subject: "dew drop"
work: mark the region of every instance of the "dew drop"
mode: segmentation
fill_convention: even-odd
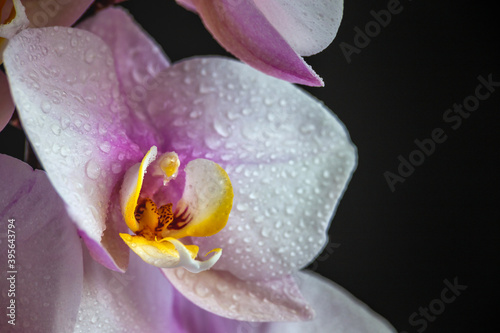
[[[181,268],[182,269],[177,269],[175,272],[175,274],[177,278],[182,280],[185,274],[185,270]]]
[[[91,179],[96,179],[100,176],[101,170],[101,169],[98,163],[94,160],[89,160],[87,163],[86,168],[86,172],[87,176]]]
[[[314,132],[316,128],[315,127],[313,124],[307,124],[302,126],[301,125],[300,131],[304,134],[308,134]]]
[[[120,173],[122,169],[122,167],[120,163],[114,163],[112,166],[112,172],[116,174]]]
[[[43,102],[42,102],[41,106],[42,112],[47,113],[49,113],[52,107],[51,103],[49,101],[45,101]]]
[[[238,203],[236,207],[238,211],[244,211],[248,210],[249,206],[248,208],[248,204],[245,203],[241,204],[243,203]]]
[[[87,50],[85,54],[85,61],[89,64],[93,63],[93,62],[95,59],[95,51],[91,48]]]
[[[206,297],[209,296],[210,292],[210,291],[204,284],[200,283],[198,283],[195,287],[195,292],[198,296],[202,297]]]
[[[190,118],[194,119],[199,118],[202,114],[202,112],[198,110],[197,110],[190,112],[189,117],[190,115]]]
[[[110,142],[106,141],[105,141],[101,143],[100,143],[99,147],[101,151],[103,151],[105,153],[109,153],[111,149],[111,145]]]
[[[60,152],[61,156],[65,157],[69,156],[69,155],[71,151],[71,149],[67,146],[63,146],[62,148],[61,146]]]
[[[60,135],[61,131],[61,129],[57,124],[53,124],[51,127],[52,132],[56,135],[58,135],[56,136]]]
[[[216,119],[213,123],[214,128],[218,134],[222,136],[223,137],[227,137],[229,136],[229,132],[227,128]]]

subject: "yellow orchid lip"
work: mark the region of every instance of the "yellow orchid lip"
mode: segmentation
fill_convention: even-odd
[[[119,234],[127,245],[146,262],[161,268],[183,267],[192,272],[198,272],[211,268],[220,257],[223,250],[217,248],[208,253],[214,253],[208,260],[202,261],[196,260],[199,249],[196,245],[184,245],[179,239],[187,236],[200,237],[210,236],[220,231],[225,227],[232,207],[233,197],[232,185],[227,174],[224,169],[214,162],[203,159],[199,159],[189,162],[185,169],[185,187],[182,197],[176,204],[176,209],[172,212],[173,203],[168,203],[158,207],[153,199],[141,195],[145,175],[149,169],[153,177],[158,176],[163,176],[163,186],[167,186],[170,181],[176,178],[180,164],[179,158],[175,152],[166,153],[157,158],[157,149],[154,145],[146,154],[141,162],[131,167],[125,175],[120,194],[122,213],[126,223],[130,229],[136,235]]]

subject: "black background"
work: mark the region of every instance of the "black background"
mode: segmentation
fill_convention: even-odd
[[[474,94],[480,75],[487,78],[491,73],[494,81],[500,81],[497,19],[492,8],[482,2],[401,0],[402,11],[392,17],[390,22],[348,63],[340,48],[342,42],[354,46],[355,26],[363,30],[366,24],[374,20],[369,11],[386,9],[388,1],[345,0],[343,20],[336,39],[324,52],[306,59],[326,82],[323,88],[303,87],[333,110],[346,125],[353,141],[358,146],[359,164],[330,228],[331,245],[310,268],[341,285],[390,321],[398,331],[417,332],[481,332],[497,323],[499,290],[498,279],[499,268],[498,245],[500,238],[497,188],[500,184],[498,173],[497,125],[499,120],[500,87],[455,130],[442,119],[445,111]],[[162,46],[173,62],[196,55],[219,54],[230,56],[213,40],[196,15],[181,8],[172,1],[133,0],[125,3],[137,20]],[[417,148],[413,140],[428,139],[435,128],[442,128],[447,137],[403,183],[397,183],[393,193],[383,175],[386,170],[397,174],[399,154],[406,158]],[[445,279],[455,280],[468,288],[426,326],[410,324],[408,317],[441,296]],[[21,158],[24,145],[22,133],[8,127],[0,136],[1,151]]]

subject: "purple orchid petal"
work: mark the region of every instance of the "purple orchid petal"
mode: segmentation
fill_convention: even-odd
[[[15,108],[14,103],[10,94],[9,84],[8,83],[7,78],[4,73],[0,70],[0,132],[7,125],[11,118]]]
[[[224,0],[202,1],[194,1],[197,10],[207,28],[218,42],[230,52],[243,61],[261,71],[267,74],[290,82],[314,86],[323,86],[323,81],[289,44],[272,24],[257,7],[253,0]]]
[[[148,96],[149,103],[148,112],[159,133],[164,133],[164,140],[159,146],[159,151],[176,151],[183,165],[191,159],[202,158],[213,160],[226,170],[233,184],[234,194],[233,208],[227,226],[215,236],[193,239],[202,249],[223,248],[223,255],[214,268],[228,271],[243,280],[273,279],[288,275],[309,263],[320,251],[325,244],[329,223],[356,163],[355,147],[351,143],[345,128],[336,117],[317,100],[291,84],[265,75],[239,62],[218,58],[188,60],[173,66],[161,75],[163,85]]]
[[[76,21],[88,8],[93,1],[94,0],[75,0],[53,1],[29,0],[20,0],[25,7],[28,18],[33,26],[37,27],[56,26],[72,26]]]
[[[173,322],[172,317],[172,305],[174,292],[173,288],[157,268],[146,264],[135,255],[131,256],[128,270],[124,274],[109,270],[98,264],[84,250],[84,281],[81,304],[78,313],[78,321],[75,328],[75,333],[94,332],[149,332],[153,333],[168,332],[180,332]]]
[[[111,51],[100,38],[88,32],[74,28],[55,28],[26,29],[11,40],[4,54],[6,67],[13,96],[19,111],[21,120],[29,138],[52,183],[67,205],[70,214],[86,240],[91,240],[105,249],[99,253],[93,252],[93,257],[111,269],[124,269],[127,264],[129,250],[117,234],[127,230],[117,207],[109,207],[110,199],[116,198],[123,175],[127,168],[141,159],[143,155],[125,132],[141,138],[141,134],[133,131],[136,122],[121,98]],[[112,258],[100,257],[104,253]],[[89,244],[90,250],[95,248]]]
[[[0,306],[10,314],[9,305],[15,300],[15,327],[7,322],[12,319],[4,315],[0,323],[0,332],[71,332],[75,323],[82,290],[83,269],[81,243],[78,238],[76,229],[64,209],[64,204],[52,187],[44,171],[35,171],[25,163],[5,155],[0,155],[0,228],[0,260],[7,265],[8,259],[12,259],[11,267],[4,266],[1,275],[1,291]],[[10,228],[9,219],[15,219]]]
[[[255,4],[273,26],[298,54],[302,56],[307,56],[315,54],[325,49],[334,39],[339,28],[342,17],[343,9],[343,0],[311,0],[307,1],[301,0],[254,0]]]
[[[127,97],[127,102],[132,110],[145,114],[147,91],[151,89],[157,84],[154,78],[163,70],[169,66],[169,62],[167,57],[159,45],[138,25],[137,25],[126,11],[118,8],[109,8],[100,12],[96,15],[79,24],[78,28],[89,31],[102,38],[106,44],[110,47],[114,57],[116,70],[123,94]]]
[[[243,281],[227,272],[215,270],[209,270],[197,274],[191,273],[181,268],[174,269],[162,269],[163,273],[176,288],[181,293],[188,299],[200,307],[217,315],[233,319],[251,321],[288,321],[307,320],[312,318],[314,313],[302,296],[293,278],[289,277],[271,281]]]

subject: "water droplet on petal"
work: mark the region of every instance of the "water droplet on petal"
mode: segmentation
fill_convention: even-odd
[[[315,131],[316,129],[314,125],[312,124],[307,124],[300,127],[300,131],[304,134],[309,134]]]
[[[94,61],[95,57],[95,51],[91,48],[87,50],[85,54],[85,61],[89,64],[90,64]]]
[[[42,112],[47,113],[49,113],[52,107],[51,103],[49,101],[45,101],[43,102],[42,102],[41,106]]]
[[[110,142],[106,141],[103,141],[105,142],[100,143],[99,147],[101,151],[106,152],[104,153],[109,153],[111,149],[111,146]]]
[[[100,165],[94,160],[89,160],[87,163],[86,168],[86,172],[87,176],[91,179],[96,179],[100,176],[101,170]]]
[[[236,207],[238,209],[236,210],[242,211],[244,211],[248,210],[249,206],[248,208],[248,204],[244,203],[238,203]]]
[[[225,127],[221,122],[216,119],[215,119],[213,123],[214,128],[218,134],[222,136],[223,137],[228,137],[230,133],[229,132],[228,128]]]
[[[114,163],[112,166],[112,172],[116,174],[120,173],[122,171],[122,167],[120,163]]]
[[[60,135],[61,131],[61,129],[57,124],[53,124],[51,127],[52,132],[56,135],[58,135],[56,136]]]

